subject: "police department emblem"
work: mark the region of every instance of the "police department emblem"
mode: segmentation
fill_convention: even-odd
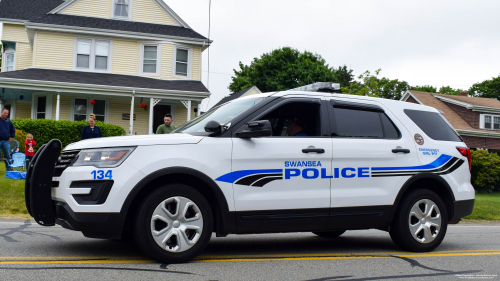
[[[414,137],[415,142],[420,145],[423,145],[424,144],[424,140],[422,136],[419,134],[415,134]]]

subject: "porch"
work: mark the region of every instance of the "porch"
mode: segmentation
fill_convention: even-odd
[[[87,120],[90,113],[95,113],[97,120],[123,127],[128,134],[152,134],[156,132],[156,128],[163,123],[163,117],[167,112],[173,115],[175,127],[184,124],[196,115],[195,111],[202,99],[207,98],[210,94],[200,81],[186,80],[166,80],[144,77],[114,74],[86,73],[71,71],[32,69],[27,69],[19,71],[0,73],[0,107],[10,108],[10,119],[24,119],[28,118],[37,119],[70,120]]]

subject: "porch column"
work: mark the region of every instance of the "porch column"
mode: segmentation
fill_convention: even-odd
[[[191,104],[191,100],[188,100],[187,103],[187,111],[188,109],[187,116],[187,121],[189,122],[191,119],[191,113],[192,109]]]
[[[135,94],[135,90],[133,94],[132,93],[131,104],[130,116],[129,131],[129,135],[133,135],[133,122],[134,110]]]
[[[161,100],[162,99],[158,99],[150,98],[150,104],[149,121],[149,133],[150,135],[154,133],[153,123],[154,113],[154,106],[160,102]]]
[[[198,101],[197,104],[197,108],[196,117],[199,117],[201,114],[201,101]]]
[[[0,112],[3,110],[4,106],[2,101],[0,98]]]
[[[60,115],[60,92],[57,92],[56,110],[56,118],[55,116],[56,121],[59,121]]]

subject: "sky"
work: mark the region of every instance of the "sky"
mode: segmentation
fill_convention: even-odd
[[[234,69],[239,69],[239,62],[249,65],[254,58],[278,48],[287,46],[320,54],[330,66],[337,67],[344,64],[358,75],[367,70],[382,69],[380,76],[407,81],[411,85],[451,86],[455,88],[467,89],[473,84],[500,75],[500,15],[500,1],[465,1],[461,0],[445,1],[397,1],[351,0],[347,1],[333,0],[310,0],[306,1],[288,0],[211,0],[210,39],[215,40],[209,50],[203,51],[202,80],[213,95],[202,102],[202,111],[206,110],[231,93],[228,89]],[[209,23],[209,0],[164,0],[174,11],[198,33],[208,37]],[[210,71],[208,60],[210,56]]]

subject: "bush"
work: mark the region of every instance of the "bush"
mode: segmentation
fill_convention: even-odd
[[[11,120],[15,127],[15,128],[32,134],[34,139],[37,144],[34,149],[38,149],[42,145],[55,138],[61,140],[63,147],[67,146],[69,144],[80,140],[81,132],[84,126],[88,125],[88,121],[74,121],[62,120],[58,121],[47,119],[14,119]],[[120,136],[126,132],[121,126],[108,124],[98,121],[95,123],[102,131],[103,137],[116,136]],[[22,142],[24,146],[25,139]]]
[[[16,128],[16,130],[14,140],[17,140],[19,143],[19,152],[25,152],[25,144],[26,138],[28,133],[23,131]]]
[[[491,192],[493,190],[500,180],[500,157],[495,153],[490,153],[485,150],[478,150],[476,151],[471,151],[472,161],[471,178],[471,182],[477,192]]]

